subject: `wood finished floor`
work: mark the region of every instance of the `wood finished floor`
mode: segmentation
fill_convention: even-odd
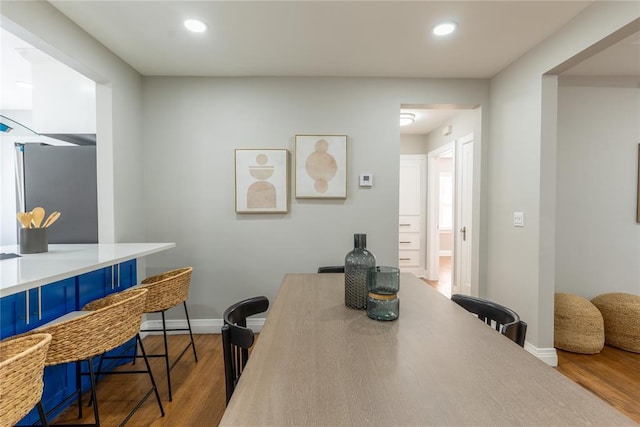
[[[225,395],[221,340],[219,335],[195,335],[199,361],[195,364],[191,353],[187,353],[172,371],[173,402],[167,402],[167,388],[163,360],[154,358],[151,363],[160,392],[166,415],[161,417],[154,397],[150,397],[126,425],[133,427],[151,426],[156,427],[206,427],[218,425],[225,410]],[[640,423],[640,354],[627,352],[607,346],[599,355],[580,355],[559,350],[559,371],[611,404],[636,422]],[[107,377],[98,384],[101,424],[105,427],[118,426],[136,402],[151,387],[147,376],[139,375],[115,375]],[[77,407],[73,406],[56,419],[56,423],[92,423],[93,419],[91,408],[85,408],[83,420],[77,420]],[[145,347],[149,353],[158,352],[162,345],[161,336],[149,336],[144,339]],[[184,347],[188,341],[187,336],[170,336],[170,352],[174,353]]]
[[[450,298],[452,291],[452,272],[452,256],[440,256],[439,259],[439,281],[432,281],[422,278],[422,280],[430,285],[444,295]]]
[[[193,353],[189,350],[171,371],[173,401],[169,403],[164,362],[162,358],[154,358],[150,361],[153,374],[159,389],[166,416],[161,417],[155,396],[151,395],[126,425],[132,427],[152,426],[157,427],[176,427],[191,426],[206,427],[218,425],[226,408],[224,375],[221,340],[220,335],[194,335],[199,362],[194,362]],[[101,427],[118,426],[138,401],[150,388],[150,382],[147,375],[138,374],[134,375],[109,375],[98,383],[98,393]],[[77,405],[73,405],[59,416],[53,423],[92,423],[94,418],[92,408],[84,408],[82,421],[77,419]],[[172,358],[188,344],[188,335],[174,335],[169,337],[169,350]],[[144,340],[145,349],[149,355],[162,352],[162,336],[147,336]],[[117,369],[124,370],[129,366],[125,365]],[[86,405],[88,396],[83,399]],[[141,359],[137,363],[144,363]]]
[[[559,371],[613,406],[636,422],[640,424],[640,354],[622,350],[606,345],[599,354],[591,355],[584,355],[558,350],[558,371]]]

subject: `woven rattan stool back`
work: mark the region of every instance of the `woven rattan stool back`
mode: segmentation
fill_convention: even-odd
[[[0,342],[0,427],[12,426],[28,414],[41,399],[43,388],[43,371],[47,353],[52,337],[48,334],[39,333],[15,338],[10,338]]]
[[[169,309],[187,300],[193,267],[183,267],[185,268],[174,269],[158,275],[148,277],[143,280],[138,288],[148,289],[148,293],[144,313],[151,313]]]
[[[119,346],[137,335],[140,329],[147,291],[143,289],[133,289],[110,295],[86,305],[82,310],[90,310],[88,314],[42,328],[38,331],[49,333],[53,336],[47,358],[46,365],[53,365],[87,359],[102,354]]]

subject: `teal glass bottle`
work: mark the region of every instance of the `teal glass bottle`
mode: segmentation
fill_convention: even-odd
[[[354,249],[347,254],[345,258],[345,305],[350,308],[362,310],[366,309],[367,299],[367,273],[368,269],[376,265],[375,255],[366,249],[366,234],[354,234]]]

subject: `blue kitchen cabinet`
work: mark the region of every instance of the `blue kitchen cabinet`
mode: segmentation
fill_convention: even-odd
[[[81,309],[85,305],[90,302],[110,294],[124,290],[136,284],[136,259],[112,266],[107,267],[77,276],[78,296],[77,309]]]
[[[0,339],[19,334],[27,331],[26,314],[26,292],[19,293],[7,296],[0,299]]]
[[[83,274],[76,277],[77,281],[77,294],[78,296],[76,309],[81,310],[87,303],[103,297],[115,291],[115,285],[112,267],[105,267],[100,269]]]
[[[135,259],[127,261],[114,266],[113,271],[114,276],[113,283],[113,287],[109,286],[107,292],[108,293],[121,292],[135,285],[137,281],[137,263]],[[126,354],[134,354],[135,344],[135,337],[127,343],[117,348],[106,353],[106,356],[123,356]],[[102,370],[110,370],[116,367],[133,361],[133,358],[125,358],[121,359],[111,359],[103,366]],[[88,388],[89,385],[88,378],[83,378],[83,389],[85,386],[85,381]]]
[[[69,278],[46,285],[39,288],[29,290],[29,324],[25,324],[23,332],[37,328],[75,309],[76,305],[76,278]],[[46,367],[44,371],[44,387],[42,397],[42,402],[46,410],[53,408],[65,397],[75,389],[75,369],[73,364],[64,364],[55,366]],[[23,419],[23,423],[31,424],[39,420],[38,411],[34,409]],[[26,301],[25,294],[18,294]],[[12,295],[1,300],[11,299]]]
[[[119,288],[122,290],[126,289],[137,284],[137,264],[135,259],[125,262],[121,263],[118,270],[119,274],[118,280]]]
[[[69,278],[40,287],[40,299],[38,295],[38,288],[29,290],[29,310],[30,314],[29,321],[28,330],[36,328],[76,309],[76,299],[77,291],[75,278]]]
[[[2,339],[34,329],[75,309],[76,299],[76,283],[75,278],[69,278],[40,287],[40,298],[38,292],[38,288],[12,295],[7,296],[0,299],[0,325],[1,329],[0,338]],[[28,293],[29,317],[26,316],[27,308],[27,291]]]
[[[38,304],[37,289],[30,290],[30,298],[31,316],[30,329],[40,326],[76,309],[77,294],[76,277],[66,279],[41,287],[41,316],[38,320]],[[46,410],[53,408],[68,395],[74,391],[76,378],[75,367],[73,363],[64,364],[46,367],[44,373],[44,388],[42,396],[42,402]],[[34,421],[39,419],[36,410],[32,415]]]

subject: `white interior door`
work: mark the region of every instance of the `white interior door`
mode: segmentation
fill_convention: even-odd
[[[455,238],[454,277],[452,293],[460,293],[470,295],[471,289],[472,265],[471,267],[473,234],[472,221],[473,163],[473,135],[469,135],[456,141],[456,223],[455,227],[458,231]]]

